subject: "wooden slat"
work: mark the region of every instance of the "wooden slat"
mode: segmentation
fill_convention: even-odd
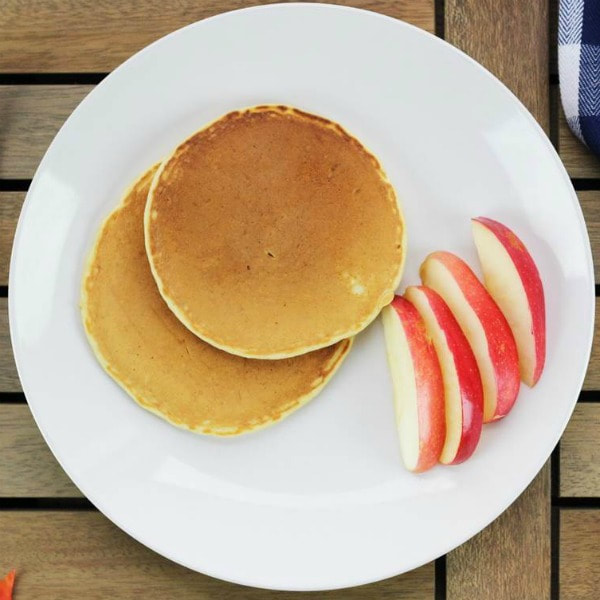
[[[65,120],[93,86],[47,85],[31,85],[15,86],[0,86],[0,178],[31,178],[52,139]],[[54,43],[60,47],[59,42]]]
[[[8,281],[8,267],[13,236],[24,193],[0,193],[0,285],[6,285]],[[8,328],[7,301],[0,298],[0,392],[12,392],[21,390],[13,359]],[[578,193],[584,212],[593,249],[597,281],[600,280],[600,191],[585,191]],[[584,390],[600,390],[600,315],[596,314],[595,335],[590,364],[584,384]]]
[[[8,320],[7,298],[0,298],[0,392],[16,392],[21,391],[21,386],[18,377],[11,347]],[[600,316],[597,305],[596,312],[595,331],[594,340],[590,362],[583,387],[584,390],[600,390]]]
[[[21,192],[0,192],[0,285],[7,285],[8,279],[8,267],[13,236],[20,210],[25,194]],[[47,86],[23,86],[23,90],[33,93],[26,102],[38,116],[38,130],[36,135],[40,141],[35,149],[35,142],[33,151],[39,156],[44,152],[45,148],[60,125],[55,116],[50,114],[45,117],[44,112],[49,105],[45,102]],[[596,279],[600,281],[600,191],[582,191],[578,193],[587,225],[593,251]],[[11,148],[23,155],[32,142],[24,131],[24,127],[13,126],[10,133],[0,131],[0,151],[5,147],[9,152]],[[588,175],[600,177],[600,161],[592,156],[591,160],[596,164],[597,171]],[[69,92],[74,94],[70,101],[71,106],[76,104],[82,96],[79,92]],[[34,161],[27,159],[31,163],[27,168],[30,173],[35,167]],[[577,145],[581,146],[578,140],[574,140]],[[3,90],[0,86],[0,97]],[[22,141],[16,138],[23,136]],[[585,148],[581,150],[586,153]]]
[[[587,391],[592,390],[600,390],[600,322],[599,324],[600,315],[598,301],[596,301],[595,322],[595,329],[590,361],[584,382],[583,389]]]
[[[481,600],[548,599],[550,594],[550,505],[549,501],[550,487],[550,472],[548,463],[534,481],[512,506],[487,528],[465,544],[447,555],[447,600]]]
[[[21,391],[21,385],[18,377],[14,360],[10,338],[8,319],[8,305],[7,298],[0,298],[0,392],[17,392]]]
[[[0,405],[0,484],[0,497],[73,497],[81,495],[62,470],[48,449],[26,405]],[[561,441],[561,496],[600,496],[600,404],[579,403]]]
[[[25,194],[24,192],[0,192],[0,285],[8,285],[8,268],[14,232]],[[579,191],[578,195],[587,225],[593,252],[596,280],[600,281],[600,191],[595,190],[591,191]],[[45,85],[40,87],[44,89]]]
[[[296,600],[315,598],[314,594],[284,593],[248,588],[227,583],[193,572],[163,558],[144,547],[119,530],[98,512],[43,512],[0,512],[1,549],[0,554],[0,573],[5,573],[11,568],[17,568],[17,584],[14,599],[41,598],[48,600],[79,600],[83,598],[117,598],[121,600],[164,600],[169,598],[203,600]],[[318,593],[318,599],[370,600],[374,598],[401,598],[405,600],[434,600],[434,569],[432,563],[407,574],[378,583],[353,589]]]
[[[600,592],[600,510],[566,510],[562,509],[560,515],[560,600],[597,600]]]
[[[98,2],[86,0],[77,3],[26,0],[0,4],[0,72],[78,72],[109,71],[136,50],[158,37],[180,26],[216,13],[256,3],[248,0],[210,0],[167,3],[158,0],[114,2]],[[0,178],[31,179],[40,160],[59,127],[93,86],[52,86],[0,85]],[[434,0],[358,0],[346,3],[401,18],[430,31],[434,30]]]
[[[449,554],[447,558],[447,596],[450,600],[534,598],[540,600],[550,598],[550,476],[547,464],[527,490],[506,512],[489,527],[465,544]],[[515,2],[511,0],[445,0],[445,38],[480,62],[503,81],[523,102],[545,129],[549,131],[548,16],[548,0],[531,0],[527,2]]]
[[[600,191],[579,191],[578,195],[586,223],[591,244],[594,264],[596,281],[600,281]]]
[[[25,195],[25,192],[0,192],[0,285],[8,285],[9,264],[12,246],[16,226]]]
[[[592,249],[596,281],[600,281],[600,191],[579,191],[578,195],[585,219],[590,239]],[[584,390],[600,390],[600,326],[598,308],[598,303],[596,309],[595,329],[594,340],[590,362],[583,387]]]
[[[579,191],[578,195],[585,219],[590,239],[592,250],[596,281],[600,281],[600,191]],[[584,390],[600,390],[600,326],[598,308],[598,302],[596,308],[596,314],[594,340],[590,362],[583,387]]]
[[[560,496],[589,497],[600,497],[600,403],[579,403],[561,440],[560,449]]]
[[[65,474],[51,453],[37,428],[27,405],[0,405],[0,486],[0,497],[74,497],[81,496],[80,492]]]
[[[445,19],[445,39],[464,51],[486,67],[508,86],[520,99],[547,131],[549,122],[548,66],[548,11],[547,0],[531,0],[527,2],[516,2],[512,0],[446,0]]]
[[[561,106],[559,105],[559,150],[560,156],[569,174],[573,178],[600,178],[600,159],[584,146],[582,142],[576,138],[569,128]]]
[[[48,449],[26,405],[0,405],[0,497],[74,497],[82,495],[64,473]],[[583,404],[579,403],[561,442],[561,496],[600,496],[600,404]]]
[[[182,26],[219,13],[257,4],[256,0],[180,0],[174,3],[161,0],[106,0],[102,2],[95,0],[67,0],[59,2],[52,0],[11,0],[0,2],[0,72],[108,72],[138,50],[158,38]],[[434,30],[434,0],[333,0],[333,3],[350,5],[371,10],[402,19],[430,31]]]

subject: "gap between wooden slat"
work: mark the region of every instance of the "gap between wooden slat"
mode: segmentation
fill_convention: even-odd
[[[86,498],[82,496],[72,497],[28,497],[6,498],[0,496],[0,512],[13,511],[46,511],[44,512],[55,511],[97,511],[96,507]]]
[[[435,0],[435,35],[443,39],[445,38],[445,0]]]
[[[0,392],[0,404],[26,404],[26,400],[24,394],[21,392],[14,392],[10,393],[4,392]]]
[[[445,555],[435,560],[435,600],[447,600],[447,559]]]
[[[560,513],[560,509],[555,506],[551,506],[551,570],[550,593],[550,600],[559,600],[560,596]]]
[[[17,85],[96,85],[102,81],[109,73],[0,73],[0,86]]]
[[[557,77],[558,71],[557,46],[558,38],[558,6],[559,0],[549,0],[549,40],[550,44],[549,61],[549,65],[550,77],[553,78]]]
[[[578,400],[578,403],[600,403],[600,391],[596,390],[581,390]]]
[[[0,180],[0,192],[14,192],[18,191],[27,192],[31,183],[31,179],[22,179],[4,178]]]
[[[590,497],[567,497],[559,498],[554,504],[563,510],[567,510],[571,509],[576,510],[582,509],[595,510],[600,510],[600,497],[594,496]]]

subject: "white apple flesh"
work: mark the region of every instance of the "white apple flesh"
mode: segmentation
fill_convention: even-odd
[[[427,257],[419,270],[423,284],[439,293],[449,306],[470,344],[478,364],[483,386],[484,402],[484,422],[489,422],[503,417],[511,410],[518,394],[520,382],[518,356],[514,337],[507,321],[499,307],[467,264],[457,256],[449,252],[434,252]]]
[[[483,417],[483,390],[478,366],[470,345],[449,307],[437,292],[424,286],[411,286],[406,289],[405,296],[417,309],[424,321],[428,335],[433,342],[440,363],[444,384],[446,427],[446,436],[440,459],[442,464],[460,464],[472,455],[480,439]]]
[[[396,296],[390,305],[383,309],[382,316],[385,334],[388,360],[392,377],[397,425],[401,454],[406,468],[414,472],[422,472],[434,466],[439,460],[445,438],[445,423],[444,394],[442,376],[438,359],[432,343],[428,337],[421,317],[413,305],[406,299]]]
[[[472,230],[484,277],[485,286],[501,309],[509,323],[517,344],[521,379],[529,386],[534,386],[540,378],[544,366],[546,349],[545,306],[544,290],[539,272],[533,259],[522,241],[507,226],[488,218],[480,217],[472,220]]]

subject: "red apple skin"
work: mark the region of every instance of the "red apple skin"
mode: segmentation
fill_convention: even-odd
[[[483,325],[491,361],[495,369],[497,395],[495,412],[490,421],[499,419],[507,415],[515,403],[520,387],[520,378],[517,348],[515,340],[509,325],[501,310],[467,263],[453,253],[445,251],[438,251],[430,254],[420,268],[423,274],[423,265],[429,260],[439,260],[454,277],[463,294]]]
[[[418,418],[420,449],[418,462],[414,472],[422,472],[429,469],[438,463],[445,439],[445,420],[444,391],[441,370],[435,349],[427,334],[424,323],[418,311],[409,301],[400,296],[395,296],[391,304],[399,317],[409,344],[410,353],[413,361],[417,394]]]
[[[480,439],[483,421],[483,389],[479,369],[471,347],[466,337],[447,304],[439,294],[432,289],[425,286],[413,286],[425,295],[439,325],[445,336],[449,349],[452,354],[457,375],[461,397],[462,413],[462,430],[461,439],[454,460],[447,464],[455,465],[463,462],[472,455]]]
[[[486,227],[498,238],[511,258],[518,273],[523,283],[524,290],[527,297],[532,318],[532,334],[535,342],[536,364],[531,381],[527,383],[532,386],[536,384],[540,377],[544,367],[546,352],[546,325],[545,296],[539,271],[531,255],[524,244],[513,231],[498,221],[485,217],[479,217],[472,219]]]

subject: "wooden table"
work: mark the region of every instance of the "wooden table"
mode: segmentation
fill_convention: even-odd
[[[232,585],[187,570],[160,557],[128,537],[93,508],[57,465],[31,418],[14,366],[7,322],[7,291],[9,256],[14,230],[24,196],[39,160],[62,122],[82,99],[110,70],[147,43],[187,23],[255,2],[242,0],[0,0],[0,574],[17,567],[18,581],[15,599],[159,599],[176,598],[235,599],[300,598],[301,594],[269,592]],[[516,503],[486,530],[453,552],[412,572],[375,584],[311,597],[482,600],[598,599],[600,592],[600,344],[596,343],[586,380],[571,422],[548,463]],[[559,106],[556,55],[557,0],[353,0],[350,4],[401,18],[448,40],[485,65],[518,95],[550,135],[574,181],[588,225],[595,257],[600,255],[600,163],[570,134]]]

